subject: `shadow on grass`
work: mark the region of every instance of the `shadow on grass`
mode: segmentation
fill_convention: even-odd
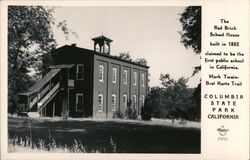
[[[88,148],[92,150],[98,150],[101,148],[105,148],[105,153],[113,153],[113,147],[110,142],[112,136],[112,140],[116,145],[116,152],[121,153],[200,153],[200,129],[192,128],[179,128],[167,126],[139,124],[135,123],[128,123],[116,121],[90,121],[92,120],[80,121],[72,120],[44,121],[33,119],[13,117],[9,117],[8,126],[9,134],[9,138],[15,137],[15,136],[23,138],[30,136],[29,124],[28,120],[30,121],[33,143],[39,142],[39,139],[43,139],[45,142],[49,142],[52,138],[60,145],[71,145],[76,140],[80,140]]]

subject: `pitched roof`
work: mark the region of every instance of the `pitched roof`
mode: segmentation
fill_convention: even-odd
[[[131,61],[123,59],[122,59],[117,56],[110,55],[98,52],[97,52],[93,50],[77,47],[68,45],[67,45],[65,45],[55,50],[54,52],[58,52],[55,54],[60,54],[60,51],[64,50],[65,51],[68,53],[72,53],[73,51],[73,53],[84,54],[93,54],[109,58],[128,63],[139,66],[149,68],[149,66],[144,65]]]
[[[94,38],[92,38],[93,41],[104,40],[109,41],[107,42],[111,42],[114,41],[110,39],[102,35]]]

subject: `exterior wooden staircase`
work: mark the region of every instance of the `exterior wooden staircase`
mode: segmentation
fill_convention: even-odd
[[[25,112],[33,111],[42,112],[43,108],[57,95],[60,90],[60,74],[59,76],[61,69],[59,68],[53,68],[55,69],[51,69],[42,79],[37,82],[26,92],[20,93],[19,96],[19,102],[22,109],[21,110]]]

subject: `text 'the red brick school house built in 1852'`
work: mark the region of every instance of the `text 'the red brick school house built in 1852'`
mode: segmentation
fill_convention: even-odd
[[[94,50],[80,48],[73,44],[72,46],[66,45],[61,47],[48,54],[46,57],[50,57],[50,69],[46,75],[27,91],[19,94],[19,98],[20,106],[23,111],[36,112],[41,116],[50,117],[58,116],[67,117],[82,117],[105,118],[113,118],[115,112],[119,111],[123,115],[130,106],[139,116],[141,108],[144,104],[145,99],[148,91],[148,66],[140,64],[127,60],[122,59],[115,56],[110,55],[110,45],[112,40],[104,36],[100,36],[92,39],[94,42]]]

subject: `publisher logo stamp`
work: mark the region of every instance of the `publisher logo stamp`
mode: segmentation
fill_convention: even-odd
[[[219,141],[227,141],[228,139],[226,136],[229,130],[230,129],[228,129],[223,125],[221,125],[221,126],[217,128],[217,131],[219,135],[218,140]]]
[[[218,132],[220,136],[226,136],[228,131],[230,130],[228,129],[226,129],[223,124],[222,126],[217,129]]]

